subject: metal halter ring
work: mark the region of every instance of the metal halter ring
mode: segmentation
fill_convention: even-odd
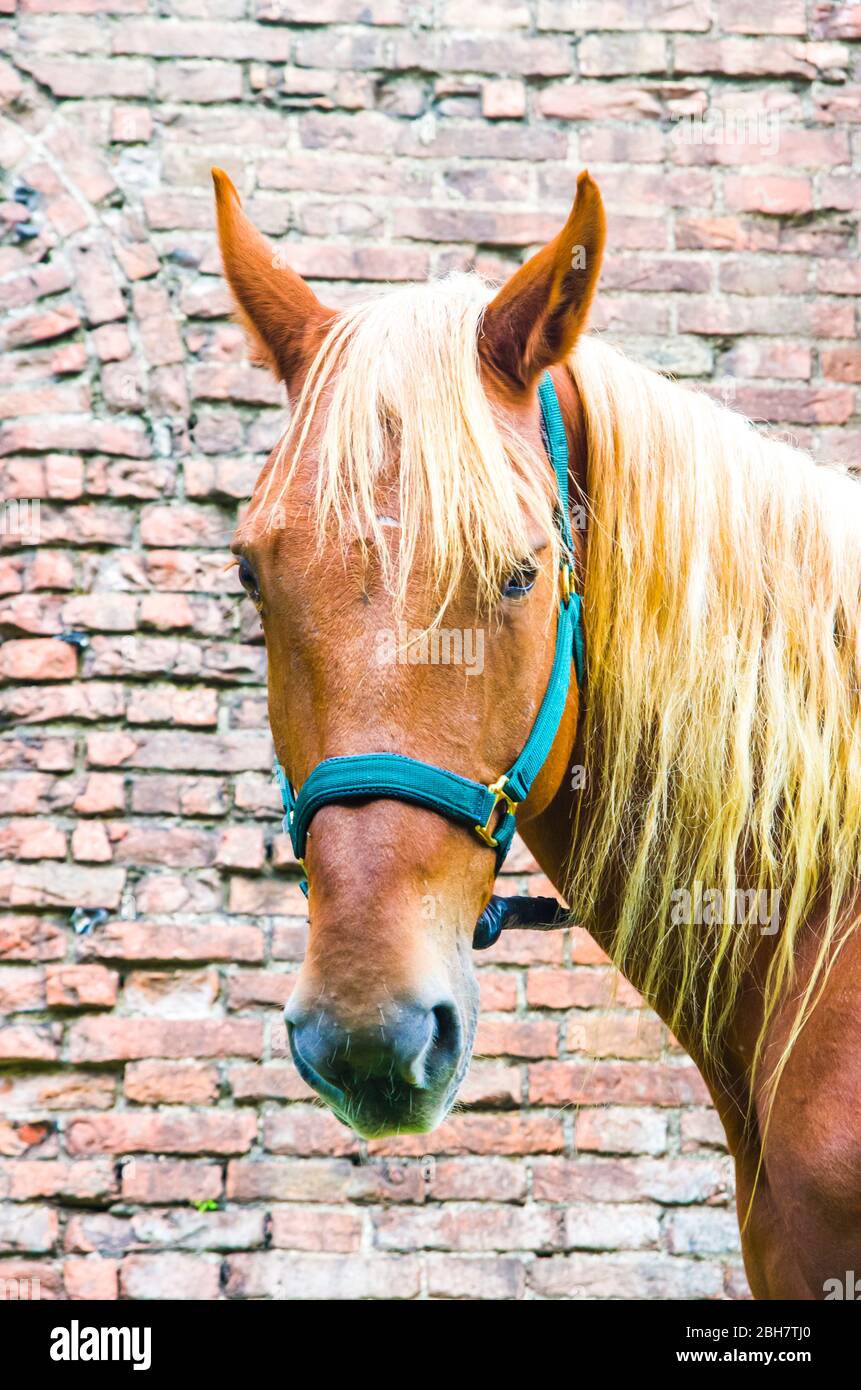
[[[505,801],[508,813],[514,815],[519,804],[503,789],[508,777],[503,775],[497,781],[486,788],[494,797],[494,803],[484,824],[474,826],[475,830],[481,840],[490,848],[494,848],[499,844],[490,831],[490,826],[500,801]]]

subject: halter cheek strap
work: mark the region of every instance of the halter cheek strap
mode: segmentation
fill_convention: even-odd
[[[496,782],[486,785],[434,765],[392,752],[331,757],[316,765],[296,795],[282,766],[276,760],[275,773],[281,793],[284,812],[284,830],[290,835],[295,855],[303,869],[309,827],[317,811],[327,804],[356,802],[381,798],[405,800],[469,827],[485,845],[495,850],[497,873],[510,849],[516,826],[515,816],[518,805],[524,801],[554,742],[568,698],[572,658],[580,687],[584,676],[584,641],[581,597],[573,589],[573,542],[569,514],[567,440],[557,395],[549,374],[544,375],[538,388],[544,444],[555,473],[558,496],[557,519],[561,539],[560,594],[554,660],[545,695],[528,738],[518,758]]]

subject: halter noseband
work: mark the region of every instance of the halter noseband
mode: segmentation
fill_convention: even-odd
[[[572,655],[580,687],[584,676],[584,641],[581,597],[573,589],[574,548],[569,515],[568,474],[568,445],[557,395],[549,374],[545,373],[538,388],[543,442],[555,474],[558,493],[557,519],[562,545],[560,568],[561,588],[554,659],[548,685],[529,737],[514,764],[495,782],[487,786],[437,766],[399,754],[375,753],[335,757],[323,760],[312,771],[296,795],[280,762],[274,764],[284,810],[283,828],[290,836],[294,852],[303,872],[308,830],[314,815],[325,805],[382,798],[405,800],[469,827],[485,845],[495,850],[497,874],[510,848],[516,826],[515,813],[549,754],[567,702]],[[505,808],[498,825],[492,824],[501,802]],[[307,879],[301,885],[307,895]]]

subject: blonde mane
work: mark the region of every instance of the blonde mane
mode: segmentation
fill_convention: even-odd
[[[776,1081],[849,927],[840,917],[857,886],[861,845],[861,707],[859,701],[861,554],[861,489],[851,476],[817,465],[804,452],[761,435],[750,422],[692,389],[679,387],[593,340],[584,340],[569,363],[585,410],[589,450],[587,490],[592,510],[585,581],[588,687],[583,736],[589,789],[581,804],[568,888],[573,911],[587,927],[613,910],[615,961],[650,999],[670,993],[670,1025],[690,1031],[708,1064],[730,1018],[764,926],[753,904],[744,921],[678,922],[678,892],[711,891],[713,900],[731,905],[740,893],[766,894],[778,903],[770,962],[764,979],[765,1025],[794,978],[798,933],[815,903],[826,911],[811,975],[805,981],[788,1041],[771,1074]]]
[[[672,1025],[697,1040],[703,1061],[714,1058],[762,933],[754,910],[743,921],[674,922],[675,894],[701,887],[735,903],[738,891],[781,895],[764,991],[766,1022],[794,979],[798,932],[816,902],[827,910],[781,1068],[843,940],[841,912],[857,886],[861,843],[861,710],[859,704],[861,548],[861,491],[854,480],[760,434],[746,419],[586,338],[568,363],[583,404],[587,427],[589,520],[584,601],[588,668],[582,730],[587,784],[578,812],[566,889],[575,918],[589,928],[615,922],[613,958],[651,1001],[659,996]],[[276,526],[297,458],[310,438],[319,454],[315,499],[318,533],[375,545],[401,604],[419,555],[430,559],[438,616],[467,580],[489,604],[505,576],[529,555],[536,525],[554,537],[550,472],[504,423],[483,392],[477,352],[482,316],[492,290],[476,276],[457,275],[436,284],[400,288],[340,315],[317,354],[275,464],[253,504]],[[390,550],[379,508],[395,496],[399,510],[398,537]]]

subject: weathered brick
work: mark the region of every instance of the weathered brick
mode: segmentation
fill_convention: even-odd
[[[116,1083],[114,1077],[108,1074],[95,1072],[80,1072],[67,1069],[55,1071],[35,1071],[11,1077],[7,1075],[0,1086],[0,1114],[19,1116],[47,1111],[79,1109],[85,1107],[92,1109],[110,1109],[116,1100]]]
[[[105,960],[197,962],[204,961],[233,961],[260,962],[263,957],[264,944],[262,932],[256,927],[219,923],[208,926],[198,924],[188,928],[142,922],[113,922],[100,929],[98,934],[84,939],[78,946],[82,954]]]
[[[486,1299],[507,1300],[523,1298],[526,1285],[525,1264],[517,1258],[485,1258],[473,1256],[452,1256],[441,1254],[430,1254],[427,1260],[428,1291],[431,1298],[461,1299],[472,1301]]]
[[[216,1201],[222,1194],[222,1173],[219,1164],[204,1160],[144,1159],[135,1158],[124,1162],[121,1167],[123,1200],[145,1205],[172,1202],[193,1202]]]
[[[195,1063],[142,1061],[127,1065],[124,1076],[124,1092],[128,1099],[141,1104],[166,1104],[206,1105],[217,1099],[219,1087],[216,1068]]]
[[[66,1123],[65,1132],[67,1151],[74,1155],[92,1153],[236,1154],[247,1151],[256,1137],[257,1127],[256,1116],[250,1113],[233,1114],[213,1110],[209,1112],[170,1113],[150,1112],[103,1114],[71,1118]]]
[[[291,1205],[273,1207],[271,1215],[271,1242],[273,1247],[294,1250],[316,1251],[321,1248],[329,1252],[349,1253],[359,1249],[362,1235],[362,1219],[360,1213],[352,1211],[324,1210],[317,1206],[305,1207]]]
[[[157,1057],[172,1058],[243,1056],[258,1057],[263,1049],[262,1026],[253,1020],[195,1019],[189,1020],[106,1017],[92,1017],[73,1022],[69,1028],[69,1053],[71,1061],[102,1062]]]
[[[218,1299],[220,1291],[220,1264],[216,1257],[197,1254],[168,1253],[162,1254],[128,1256],[121,1262],[120,1283],[123,1296],[138,1301],[157,1300]]]
[[[41,864],[36,866],[0,866],[0,905],[14,907],[25,906],[67,908],[72,909],[77,907],[114,909],[118,907],[125,878],[125,870],[112,868],[86,869],[64,864]]]
[[[0,1253],[44,1253],[52,1250],[58,1236],[58,1216],[56,1210],[41,1204],[31,1206],[0,1202]]]
[[[578,1151],[590,1151],[607,1153],[658,1154],[665,1152],[668,1140],[668,1127],[666,1115],[656,1110],[610,1107],[600,1110],[584,1108],[578,1112],[576,1122],[576,1144]]]
[[[284,1299],[361,1299],[365,1298],[408,1299],[418,1296],[420,1285],[420,1264],[414,1256],[386,1255],[361,1256],[313,1254],[298,1255],[273,1251],[256,1254],[240,1254],[227,1257],[228,1276],[227,1291],[229,1297],[262,1297]]]
[[[72,1300],[101,1301],[110,1301],[118,1298],[118,1265],[116,1261],[98,1258],[65,1260],[63,1267],[63,1279],[68,1298]]]
[[[9,640],[0,645],[0,679],[33,681],[73,679],[77,673],[77,661],[74,648],[70,644],[49,640]]]
[[[628,1204],[604,1205],[597,1202],[566,1208],[562,1243],[566,1249],[595,1250],[646,1249],[659,1247],[661,1232],[658,1209]]]
[[[87,1160],[76,1162],[41,1160],[30,1161],[18,1158],[0,1164],[0,1197],[20,1201],[32,1201],[38,1199],[59,1199],[72,1202],[83,1201],[112,1200],[118,1195],[118,1184],[114,1167],[110,1161],[105,1159]]]
[[[690,1211],[676,1211],[669,1213],[664,1228],[666,1245],[671,1254],[688,1254],[699,1255],[734,1251],[737,1243],[737,1224],[735,1212],[703,1208],[698,1208]]]
[[[59,1025],[46,1023],[33,1025],[13,1024],[5,1026],[0,1035],[0,1060],[6,1063],[13,1062],[42,1062],[59,1060],[60,1030]]]
[[[655,1254],[645,1253],[617,1256],[582,1254],[555,1257],[535,1262],[528,1274],[528,1285],[541,1296],[574,1299],[597,1299],[611,1297],[634,1299],[649,1299],[657,1296],[675,1299],[700,1299],[718,1297],[722,1287],[721,1272],[712,1266]]]
[[[645,1065],[637,1061],[601,1062],[575,1062],[560,1061],[536,1063],[530,1067],[529,1085],[532,1104],[593,1104],[611,1102],[618,1104],[679,1105],[702,1103],[708,1098],[707,1088],[694,1066]]]
[[[118,990],[118,978],[116,973],[98,965],[49,965],[46,969],[46,1002],[52,1008],[111,1008],[116,1003]]]

